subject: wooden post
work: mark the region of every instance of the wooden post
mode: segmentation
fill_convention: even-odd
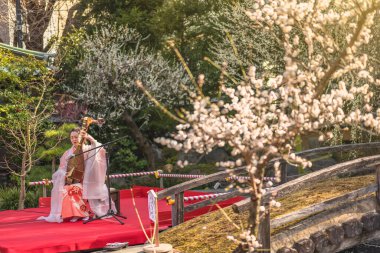
[[[175,202],[173,206],[172,204],[172,225],[173,227],[184,222],[184,192],[179,192],[181,193],[175,194],[175,198],[174,196]]]
[[[177,215],[177,211],[178,213],[177,206],[175,203],[172,205],[171,206],[171,213],[172,223],[172,227],[176,226],[177,224],[178,226]]]
[[[43,197],[47,197],[47,189],[45,184],[42,185],[43,189],[42,188],[43,191]]]
[[[156,197],[155,200],[155,208],[156,206],[155,213],[156,220],[155,223],[155,247],[159,247],[160,246],[159,235],[159,230],[158,232],[159,227],[159,223],[158,208],[158,201]]]
[[[260,252],[269,253],[271,252],[270,232],[270,204],[266,202],[265,207],[266,209],[262,219],[259,226],[258,239],[262,246],[260,250]]]
[[[281,162],[280,166],[281,174],[281,184],[283,184],[287,182],[287,163],[285,162]]]
[[[180,192],[177,196],[176,201],[177,204],[178,202],[178,214],[177,212],[178,218],[178,224],[180,224],[184,222],[184,192]]]
[[[380,166],[379,164],[376,168],[376,182],[377,186],[376,197],[378,205],[380,205]]]
[[[162,177],[159,178],[160,182],[160,188],[163,189],[164,188],[163,179]],[[164,172],[162,170],[158,170],[159,174],[162,174]]]

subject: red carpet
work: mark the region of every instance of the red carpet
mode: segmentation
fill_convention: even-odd
[[[71,223],[72,222],[54,223],[49,223],[42,221],[35,221],[40,216],[46,216],[49,212],[49,207],[32,208],[19,211],[16,210],[0,211],[0,253],[7,253],[40,252],[46,253],[75,251],[80,250],[102,248],[106,243],[115,242],[129,242],[129,245],[143,244],[147,240],[140,226],[132,203],[131,190],[121,190],[120,197],[121,214],[128,217],[124,221],[126,225],[121,225],[113,218],[98,220],[85,224],[81,222]],[[145,187],[134,187],[133,190],[136,204],[142,221],[149,235],[151,231],[151,225],[148,215],[148,208],[146,192],[153,188]],[[171,225],[171,208],[164,200],[159,202],[159,207],[160,229],[164,229]],[[190,213],[185,214],[185,221],[194,217],[211,211],[216,209],[216,207],[207,207]],[[222,206],[227,206],[242,199],[240,197],[218,203]],[[185,196],[203,195],[198,192],[190,192],[185,192]],[[186,202],[185,205],[197,202],[196,200],[191,202]],[[46,203],[46,199],[41,202],[42,207]]]

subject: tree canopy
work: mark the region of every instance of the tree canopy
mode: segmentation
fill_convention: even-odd
[[[18,207],[24,209],[25,193],[25,181],[27,174],[41,157],[36,156],[38,148],[42,144],[44,137],[44,132],[49,123],[49,119],[53,110],[52,91],[52,74],[47,67],[45,62],[37,60],[31,57],[18,57],[7,51],[0,51],[0,111],[1,115],[0,120],[0,140],[7,151],[6,156],[2,158],[1,166],[7,169],[20,178],[20,195]]]

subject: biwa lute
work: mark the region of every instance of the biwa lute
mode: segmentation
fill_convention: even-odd
[[[84,138],[79,134],[78,139],[79,137],[78,143],[76,147],[72,157],[68,160],[67,166],[66,179],[66,184],[82,183],[83,181],[84,173],[85,169],[85,165],[83,149],[82,149],[85,138]],[[104,123],[104,119],[100,119],[96,120],[90,117],[83,117],[82,122],[81,131],[83,131],[87,132],[89,126],[93,123],[98,124],[100,125]]]

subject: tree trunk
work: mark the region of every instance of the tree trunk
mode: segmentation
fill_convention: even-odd
[[[22,159],[22,163],[20,181],[20,189],[18,205],[18,210],[22,210],[24,209],[24,205],[26,196],[25,182],[26,176],[26,155],[24,154]]]
[[[136,142],[139,148],[143,153],[148,162],[149,166],[149,170],[155,170],[156,166],[156,156],[153,149],[151,144],[148,139],[144,136],[138,127],[129,113],[125,112],[124,111],[122,118],[129,128],[132,136]]]
[[[79,4],[79,2],[75,4],[68,10],[66,23],[64,28],[63,31],[62,35],[65,36],[71,32],[74,28],[79,28],[81,25],[80,18],[82,18],[86,9],[86,5],[84,3],[80,2]]]
[[[34,50],[42,52],[44,49],[44,43],[43,39],[44,33],[45,31],[40,28],[34,26],[30,26],[30,31],[27,38],[26,37],[25,44],[27,49]]]
[[[57,0],[41,1],[33,0],[25,1],[24,11],[25,13],[24,18],[28,26],[28,32],[24,39],[25,44],[27,49],[35,50],[40,51],[44,50],[43,40],[44,42],[44,34],[47,29],[51,19],[56,1]]]

